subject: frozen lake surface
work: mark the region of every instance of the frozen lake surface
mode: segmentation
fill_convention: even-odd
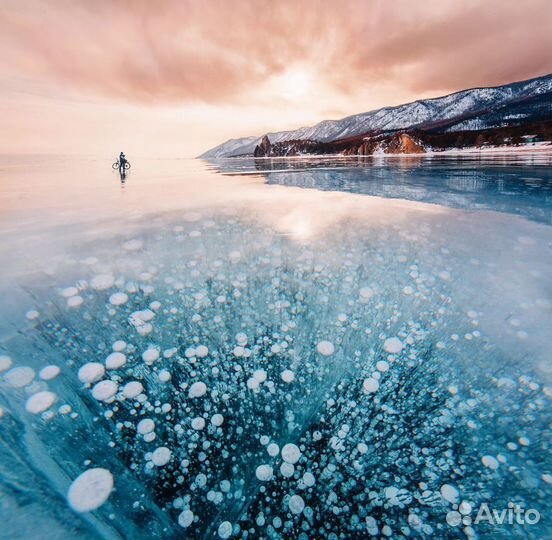
[[[551,396],[552,260],[552,178],[550,157],[357,160],[228,160],[212,164],[191,160],[132,160],[133,168],[123,183],[106,160],[4,156],[0,158],[0,246],[2,258],[0,324],[0,539],[311,539],[418,538],[547,539],[552,526]],[[511,521],[507,512],[517,505],[540,513],[536,523]],[[475,520],[482,504],[505,516],[502,524]]]

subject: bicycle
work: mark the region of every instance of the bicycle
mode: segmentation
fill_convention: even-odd
[[[119,169],[119,161],[117,161],[113,163],[112,166],[113,169]],[[131,166],[129,162],[127,161],[126,160],[124,167],[125,171],[126,170],[130,169]]]

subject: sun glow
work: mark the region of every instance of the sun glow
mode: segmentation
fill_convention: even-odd
[[[275,77],[274,80],[274,88],[283,97],[290,100],[299,100],[303,99],[309,95],[313,86],[313,74],[311,70],[300,67],[294,67],[287,70],[282,74]]]

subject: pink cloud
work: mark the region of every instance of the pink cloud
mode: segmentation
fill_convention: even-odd
[[[471,86],[498,84],[530,77],[552,71],[552,5],[548,0],[508,1],[503,0],[418,2],[400,0],[395,2],[345,0],[341,2],[310,0],[267,2],[238,0],[230,1],[166,0],[161,2],[112,0],[60,0],[52,2],[5,0],[0,10],[1,59],[5,72],[112,99],[146,103],[238,102],[269,77],[285,71],[287,65],[296,62],[310,64],[326,87],[344,95],[362,86],[386,82],[414,93],[451,91]]]

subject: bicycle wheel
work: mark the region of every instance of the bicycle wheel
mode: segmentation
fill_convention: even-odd
[[[124,167],[125,169],[126,170],[130,169],[131,166],[129,162],[126,162]]]
[[[119,167],[119,163],[118,162],[114,162],[112,165],[113,170],[114,169],[117,169]]]

